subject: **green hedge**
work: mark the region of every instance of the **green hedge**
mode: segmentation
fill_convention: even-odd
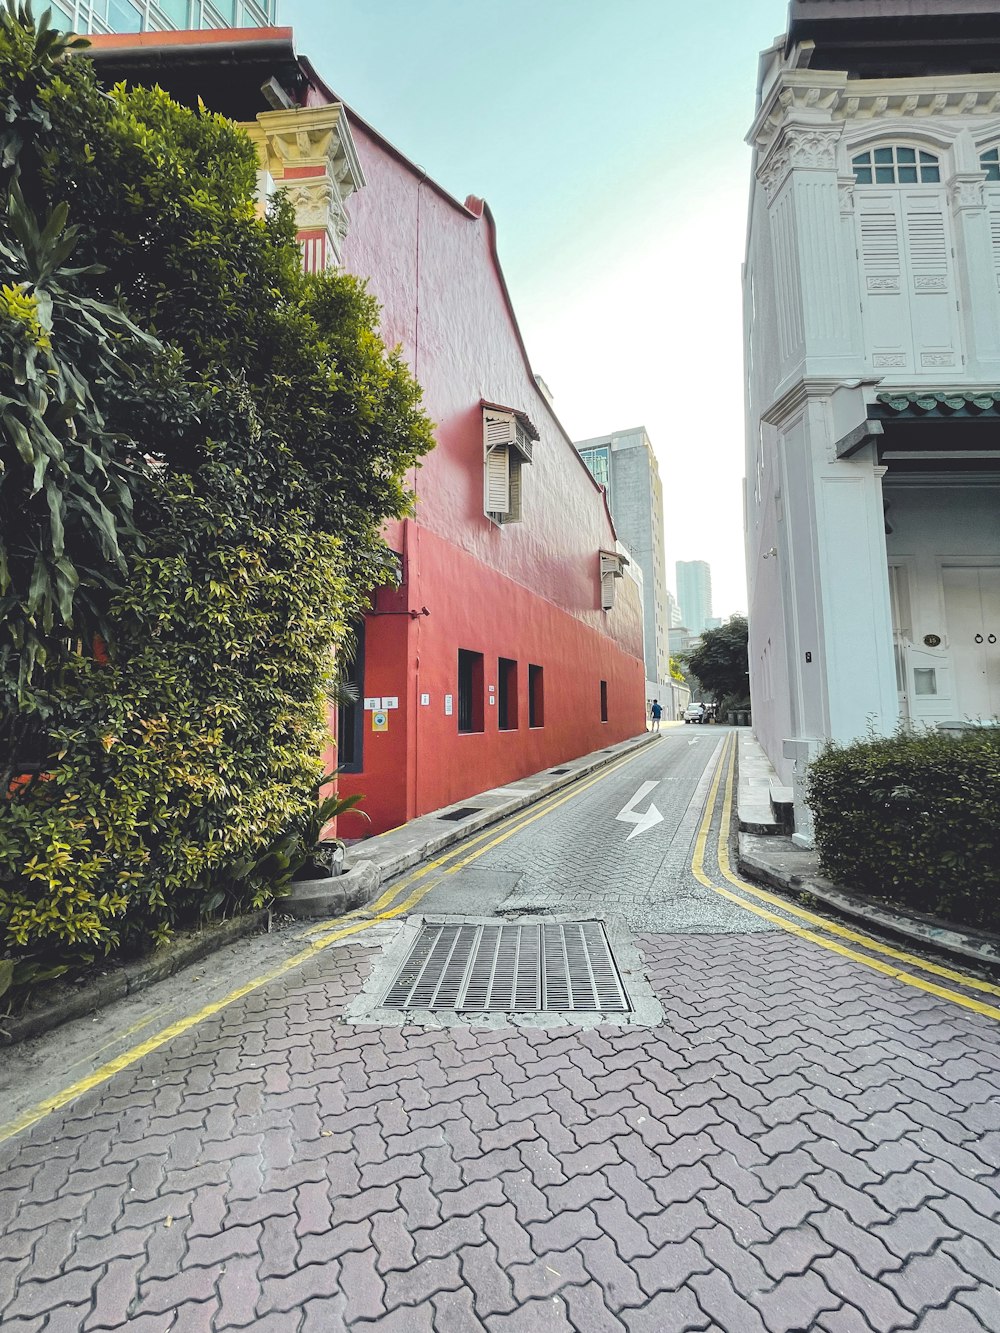
[[[814,815],[822,872],[850,889],[963,924],[1000,929],[1000,731],[990,729],[957,736],[903,733],[844,746],[831,745],[810,768],[808,799]]]

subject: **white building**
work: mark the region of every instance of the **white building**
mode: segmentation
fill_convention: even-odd
[[[755,154],[744,279],[748,442],[746,492],[751,685],[757,736],[785,781],[798,777],[822,741],[891,732],[900,719],[931,726],[1000,714],[1000,9],[988,0],[791,0],[789,33],[761,56],[756,117],[748,137]],[[808,829],[799,786],[796,814]]]

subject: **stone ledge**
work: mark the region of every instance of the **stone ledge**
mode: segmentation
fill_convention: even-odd
[[[269,913],[258,911],[213,925],[174,941],[145,958],[129,963],[111,967],[107,973],[70,990],[50,1002],[17,1016],[0,1017],[0,1048],[36,1037],[60,1025],[104,1007],[115,1000],[143,990],[158,981],[175,974],[196,961],[255,931],[266,923]]]
[[[1000,967],[1000,936],[970,927],[963,927],[923,914],[912,913],[869,900],[820,876],[816,853],[796,847],[788,837],[755,837],[741,832],[739,839],[738,869],[749,877],[791,894],[809,894],[825,906],[853,919],[922,946],[944,952],[992,969]]]
[[[381,876],[375,864],[369,860],[360,860],[342,875],[295,882],[290,893],[280,900],[282,909],[300,919],[337,917],[367,904],[376,895],[381,883]]]

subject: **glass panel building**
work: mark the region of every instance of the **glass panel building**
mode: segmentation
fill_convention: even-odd
[[[80,33],[136,33],[156,31],[270,26],[274,23],[277,0],[50,0],[53,27]],[[36,13],[45,8],[45,4],[37,6]]]

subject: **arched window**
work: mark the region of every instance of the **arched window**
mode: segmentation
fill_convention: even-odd
[[[894,145],[873,149],[853,157],[852,162],[856,184],[864,185],[877,184],[883,185],[929,183],[940,183],[939,160],[934,154],[913,148]]]
[[[1000,148],[994,148],[980,154],[980,166],[985,172],[987,181],[1000,181]]]

